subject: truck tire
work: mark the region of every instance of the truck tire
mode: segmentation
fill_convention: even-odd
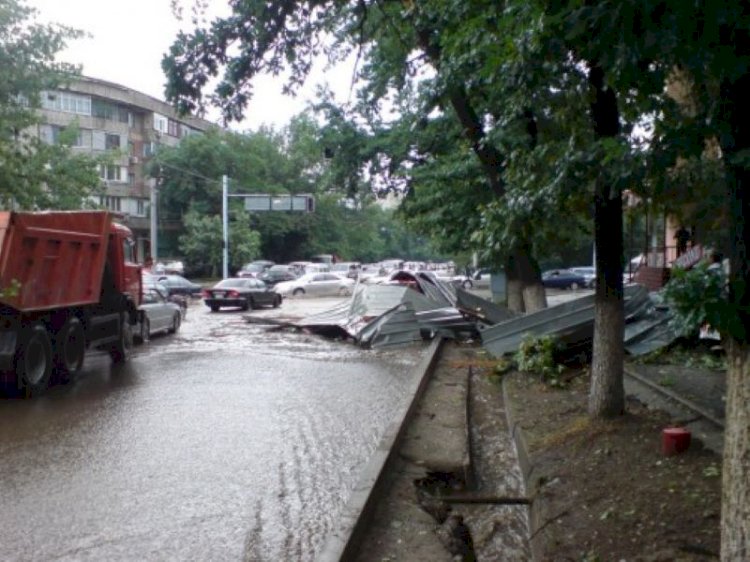
[[[66,381],[81,369],[85,354],[85,335],[82,323],[77,317],[71,316],[63,325],[55,336],[53,348],[54,350],[54,363],[61,380]]]
[[[118,340],[110,345],[108,351],[113,363],[123,363],[127,361],[133,347],[133,333],[131,326],[127,313],[122,315],[120,336]]]
[[[20,387],[24,389],[26,397],[42,394],[47,389],[53,368],[53,357],[52,346],[46,330],[42,324],[36,323],[22,333],[15,359],[17,379]]]

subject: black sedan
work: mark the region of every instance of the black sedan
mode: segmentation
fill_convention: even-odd
[[[566,269],[557,269],[547,271],[542,274],[542,282],[544,286],[548,288],[569,289],[575,290],[586,286],[586,280],[583,275],[574,272]]]
[[[168,275],[155,275],[155,281],[163,285],[167,289],[170,296],[175,295],[183,295],[198,298],[201,296],[203,290],[202,286],[187,279],[179,275],[173,274]]]
[[[262,281],[254,278],[229,278],[221,281],[211,288],[203,291],[205,304],[210,308],[212,312],[216,312],[223,307],[238,307],[243,310],[254,309],[264,305],[278,307],[281,303],[282,299],[281,295],[277,294]]]
[[[277,266],[272,267],[259,275],[259,279],[266,283],[267,285],[272,286],[280,282],[291,281],[295,280],[297,277],[288,266]]]

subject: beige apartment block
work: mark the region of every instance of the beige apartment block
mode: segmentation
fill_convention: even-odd
[[[150,96],[111,82],[81,76],[65,87],[41,92],[41,109],[43,120],[32,133],[47,143],[55,143],[61,130],[74,122],[78,122],[79,134],[73,150],[80,153],[96,154],[111,151],[115,156],[114,164],[100,169],[100,176],[106,188],[106,194],[95,202],[121,214],[125,223],[132,229],[136,238],[139,257],[150,253],[150,207],[153,193],[156,188],[156,180],[145,175],[145,166],[161,146],[174,146],[187,136],[201,133],[216,125],[205,120],[189,116],[178,116],[171,105]]]

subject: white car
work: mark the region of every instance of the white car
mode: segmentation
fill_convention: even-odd
[[[157,285],[148,285],[143,287],[143,300],[139,308],[144,314],[142,322],[136,331],[135,337],[146,343],[153,334],[162,332],[175,333],[180,329],[183,314],[180,306],[168,300],[168,295],[164,287]]]
[[[292,281],[286,281],[277,283],[274,287],[274,291],[284,296],[337,296],[351,295],[356,282],[352,279],[328,272],[321,272],[319,273],[307,273]]]

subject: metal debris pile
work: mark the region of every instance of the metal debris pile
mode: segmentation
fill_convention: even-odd
[[[391,277],[389,284],[358,284],[351,298],[328,310],[296,321],[282,323],[281,327],[290,327],[329,337],[352,340],[362,347],[375,348],[410,343],[439,336],[462,340],[481,339],[484,348],[492,355],[498,357],[515,351],[525,335],[553,335],[564,344],[571,346],[591,345],[594,319],[594,294],[588,294],[562,304],[524,315],[518,315],[501,306],[438,279],[428,273],[400,271]],[[641,355],[668,344],[676,338],[667,324],[671,314],[641,285],[630,285],[625,288],[625,348],[631,355]]]

